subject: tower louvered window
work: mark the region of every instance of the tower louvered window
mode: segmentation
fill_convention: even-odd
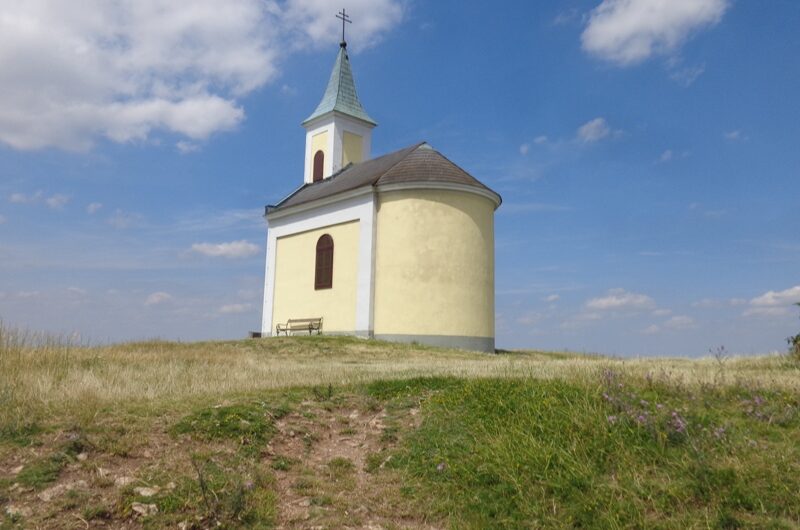
[[[314,155],[313,166],[313,182],[319,181],[323,179],[324,161],[324,153],[322,150],[318,150]]]
[[[315,286],[315,290],[332,288],[333,257],[334,249],[334,245],[332,237],[327,234],[323,234],[318,240],[316,246]]]

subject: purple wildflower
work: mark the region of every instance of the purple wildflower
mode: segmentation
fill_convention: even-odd
[[[676,411],[672,411],[671,415],[672,419],[671,418],[670,424],[675,431],[676,432],[681,434],[685,434],[687,427],[687,423]]]

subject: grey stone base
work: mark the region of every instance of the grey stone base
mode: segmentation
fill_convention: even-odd
[[[474,351],[480,351],[490,353],[495,353],[495,341],[494,337],[444,336],[446,335],[416,335],[394,334],[377,334],[373,337],[380,340],[409,343],[417,343],[431,346],[460,349]]]

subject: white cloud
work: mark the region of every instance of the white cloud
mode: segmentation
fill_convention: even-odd
[[[661,309],[657,309],[653,310],[651,314],[658,317],[671,315],[672,311],[673,310],[662,308]]]
[[[402,2],[395,0],[349,0],[333,3],[329,0],[288,0],[282,4],[279,19],[287,29],[299,37],[291,40],[296,47],[303,47],[309,40],[314,46],[337,44],[341,37],[341,22],[334,16],[343,6],[357,24],[357,30],[347,32],[348,47],[352,46],[358,49],[377,43],[386,30],[398,24],[403,18]]]
[[[40,201],[43,195],[43,191],[38,191],[32,194],[18,193],[12,193],[9,197],[9,202],[19,204],[32,204]]]
[[[103,206],[103,203],[93,202],[88,205],[86,209],[87,213],[91,215],[95,213],[100,210]]]
[[[72,286],[67,288],[67,291],[71,294],[79,296],[83,296],[87,294],[87,290],[77,287]]]
[[[580,11],[577,8],[573,7],[558,13],[553,22],[554,25],[564,25],[574,21],[580,19],[581,15]]]
[[[695,324],[694,320],[690,317],[682,315],[678,315],[672,317],[663,324],[664,328],[675,330],[681,330],[694,328]]]
[[[541,321],[545,317],[540,313],[530,312],[522,315],[515,319],[516,323],[525,326],[531,326]]]
[[[681,68],[674,68],[671,70],[669,75],[672,80],[684,87],[690,87],[705,71],[705,65],[698,65],[696,66],[689,66]]]
[[[27,194],[18,192],[10,194],[8,199],[10,203],[21,204],[38,204],[43,201],[49,207],[53,209],[62,209],[70,200],[70,196],[63,194],[55,194],[46,198],[41,190],[40,190],[30,194]],[[0,103],[0,122],[2,122],[2,103]],[[0,35],[0,41],[3,39]],[[0,78],[2,77],[2,73],[0,73]],[[0,55],[2,55],[2,51],[0,51]]]
[[[556,294],[552,294],[543,298],[543,301],[550,302],[550,303],[558,301],[560,299],[560,295]]]
[[[510,203],[504,204],[504,214],[509,214],[535,212],[561,212],[572,211],[571,207],[562,205],[536,202],[527,202],[525,203]]]
[[[658,325],[654,324],[653,324],[642,330],[643,335],[644,334],[655,334],[660,333],[661,329]]]
[[[0,214],[0,225],[6,223],[7,219],[4,215]]]
[[[520,145],[519,150],[520,154],[524,156],[528,154],[530,149],[530,145],[528,143],[524,143]]]
[[[176,147],[178,151],[182,154],[189,154],[193,152],[196,152],[200,150],[200,146],[198,144],[183,140],[176,142]]]
[[[160,291],[149,294],[144,303],[147,306],[157,305],[172,301],[173,300],[173,296],[165,292]]]
[[[540,135],[535,138],[534,141],[535,144],[540,145],[547,143],[549,139],[546,135]]]
[[[192,245],[191,250],[203,255],[213,257],[238,258],[243,258],[250,257],[259,253],[261,248],[257,245],[244,240],[216,244],[208,243],[196,243]]]
[[[621,66],[627,66],[642,62],[653,55],[674,52],[685,42],[692,33],[704,27],[711,26],[719,22],[729,5],[729,0],[604,0],[590,14],[588,23],[581,37],[584,51]]]
[[[141,216],[137,214],[125,212],[123,210],[117,209],[112,216],[107,219],[107,223],[113,227],[119,229],[124,229],[132,227],[141,220]]]
[[[661,155],[659,159],[660,162],[665,163],[670,161],[674,158],[674,154],[672,150],[668,149],[661,154]]]
[[[585,142],[595,142],[603,139],[609,136],[612,131],[605,119],[601,117],[598,117],[582,125],[578,130],[578,137]]]
[[[194,0],[190,3],[167,0],[86,0],[78,10],[70,1],[44,0],[28,2],[5,2],[0,20],[0,86],[4,87],[0,105],[0,142],[22,151],[52,147],[69,150],[88,150],[101,137],[117,142],[143,141],[159,130],[197,141],[237,126],[245,118],[241,98],[278,77],[278,62],[293,50],[335,42],[338,38],[336,12],[341,5],[321,0],[228,0],[222,9],[218,0]],[[358,31],[354,33],[355,48],[373,44],[402,18],[401,0],[346,0],[343,4],[357,16]]]
[[[642,294],[629,292],[623,289],[610,289],[606,296],[588,300],[585,304],[586,309],[601,311],[610,310],[633,310],[652,309],[655,305],[654,300],[649,296]]]
[[[224,305],[218,310],[222,314],[238,314],[243,313],[249,311],[253,307],[252,304],[229,304],[228,305]]]
[[[70,198],[69,196],[62,194],[57,194],[52,196],[45,199],[45,203],[52,209],[61,209],[69,202]]]
[[[743,141],[748,139],[741,130],[732,130],[723,132],[723,137],[727,140],[733,142],[739,141]]]
[[[663,331],[674,331],[692,329],[696,327],[694,320],[690,317],[681,315],[677,315],[670,318],[661,325],[653,324],[642,330],[641,333],[649,335],[661,333]]]
[[[781,291],[769,291],[749,301],[750,308],[743,313],[746,316],[782,316],[790,313],[790,306],[800,302],[800,285]]]

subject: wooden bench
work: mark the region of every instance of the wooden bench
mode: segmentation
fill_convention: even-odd
[[[290,332],[303,332],[307,331],[310,336],[314,330],[317,334],[321,334],[322,328],[322,317],[319,318],[290,319],[284,324],[280,323],[276,325],[276,336],[279,336],[282,331],[288,337]]]

